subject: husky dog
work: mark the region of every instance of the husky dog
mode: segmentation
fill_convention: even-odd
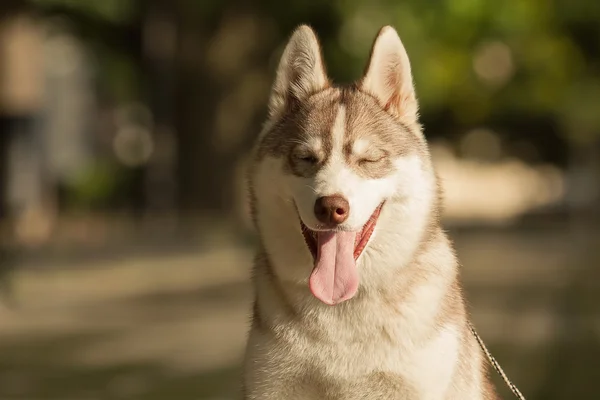
[[[390,26],[383,27],[375,39],[364,77],[350,87],[333,86],[326,75],[318,39],[310,27],[302,25],[293,33],[282,55],[270,97],[268,119],[257,141],[249,176],[253,220],[260,236],[260,249],[256,258],[253,279],[256,294],[244,366],[244,399],[251,400],[455,399],[459,400],[498,399],[487,375],[487,362],[471,332],[459,277],[459,267],[452,245],[440,225],[440,192],[418,116],[418,108],[408,56],[396,31]]]

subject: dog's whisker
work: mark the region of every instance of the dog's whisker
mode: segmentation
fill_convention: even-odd
[[[308,184],[305,184],[305,188],[306,187],[312,191],[312,192],[316,194],[317,193],[317,189],[314,187]]]

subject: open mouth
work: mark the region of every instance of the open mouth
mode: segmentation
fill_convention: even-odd
[[[354,259],[357,260],[367,245],[373,233],[383,205],[382,202],[375,210],[369,219],[365,224],[360,231],[357,232],[354,244]],[[318,254],[318,236],[319,232],[309,229],[300,219],[301,228],[306,244],[313,256],[313,260],[317,260]]]
[[[334,305],[350,299],[357,293],[359,282],[359,276],[356,265],[357,260],[367,245],[372,235],[382,208],[383,202],[376,209],[360,231],[344,231],[336,230],[314,231],[310,229],[301,221],[302,232],[306,243],[313,256],[314,266],[309,279],[309,288],[313,295],[325,304]]]

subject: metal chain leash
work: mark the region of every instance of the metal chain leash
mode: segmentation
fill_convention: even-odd
[[[525,400],[525,398],[516,386],[512,383],[498,363],[487,348],[479,335],[476,331],[473,325],[469,321],[469,327],[471,331],[475,337],[479,345],[494,368],[503,379],[514,395],[520,400]]]

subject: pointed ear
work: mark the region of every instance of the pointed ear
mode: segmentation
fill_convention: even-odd
[[[290,102],[303,100],[312,94],[323,89],[329,85],[322,59],[320,46],[316,34],[308,25],[301,25],[293,33],[282,55],[276,74],[269,101],[269,114],[271,118],[281,113]]]
[[[361,89],[375,96],[387,111],[401,118],[418,119],[418,105],[413,84],[410,63],[407,53],[395,29],[390,26],[385,26],[379,32],[374,42],[372,49],[368,66],[360,85]]]

